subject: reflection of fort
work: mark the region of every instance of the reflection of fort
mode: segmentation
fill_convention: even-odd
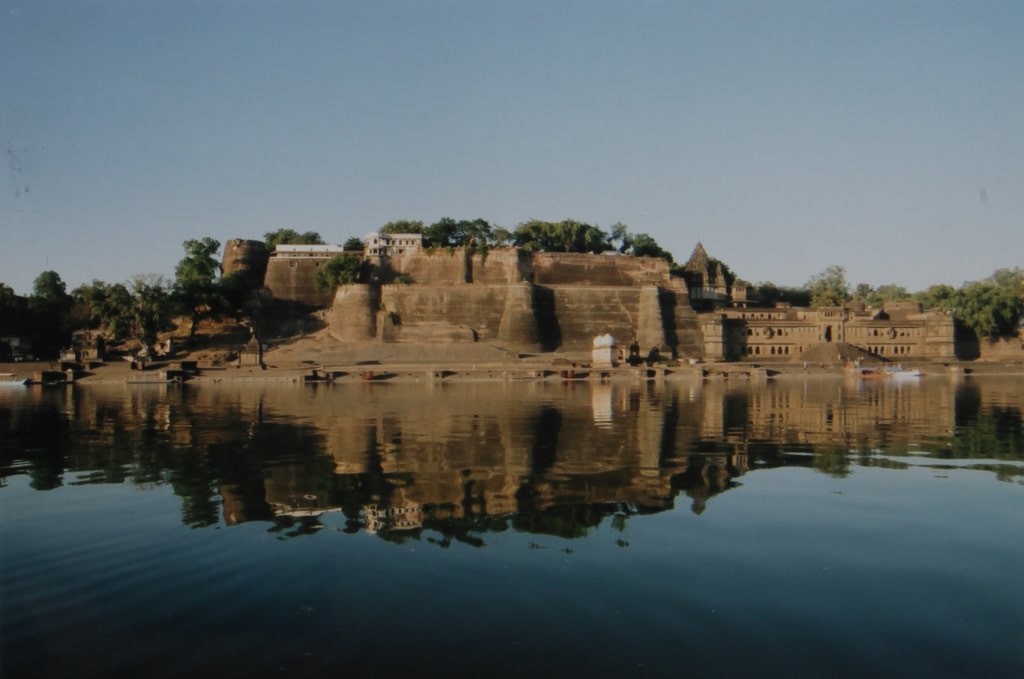
[[[361,528],[373,533],[412,532],[428,528],[442,530],[456,522],[474,524],[495,517],[511,517],[512,524],[532,531],[571,534],[612,514],[658,512],[674,507],[680,493],[698,514],[714,496],[734,486],[756,458],[759,469],[776,465],[814,465],[814,456],[787,457],[787,453],[825,451],[848,453],[883,449],[906,450],[927,435],[952,435],[955,384],[942,381],[926,392],[911,386],[902,389],[883,384],[855,385],[826,379],[804,383],[758,385],[718,381],[699,386],[652,385],[642,387],[602,384],[546,388],[535,384],[511,393],[503,386],[475,385],[389,399],[380,390],[368,392],[370,403],[348,404],[342,419],[328,392],[318,392],[306,417],[323,428],[334,477],[348,490],[332,499]],[[278,505],[304,491],[292,484],[302,478],[271,474],[266,480],[266,500]],[[324,484],[319,477],[309,487]]]
[[[38,392],[39,403],[9,419],[14,431],[65,432],[68,439],[46,444],[58,452],[53,460],[32,460],[42,484],[59,485],[63,470],[89,470],[88,483],[132,481],[138,484],[170,484],[183,501],[183,520],[192,526],[270,520],[295,534],[316,530],[325,511],[343,513],[346,532],[367,531],[391,539],[429,529],[457,539],[469,532],[507,529],[576,536],[608,518],[620,523],[632,514],[665,511],[681,501],[698,514],[751,470],[798,464],[840,475],[846,472],[852,456],[957,450],[957,431],[991,412],[1020,428],[1022,385],[994,381],[992,389],[936,377],[920,384],[856,383],[824,378],[761,384],[721,380],[690,384],[554,384],[550,383],[374,386],[310,390],[294,387],[200,387],[170,391],[110,387]],[[54,417],[72,423],[68,427],[38,420],[46,399],[54,399]]]
[[[848,451],[886,449],[904,450],[924,437],[953,435],[955,384],[945,380],[930,382],[926,393],[916,385],[901,385],[881,382],[867,383],[852,383],[835,380],[805,381],[785,387],[774,385],[770,388],[731,388],[723,382],[706,384],[707,401],[721,404],[721,408],[705,408],[701,426],[703,439],[717,436],[740,449],[766,442],[782,446],[795,445]]]

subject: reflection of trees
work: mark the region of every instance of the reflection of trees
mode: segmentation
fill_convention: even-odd
[[[68,421],[60,408],[50,407],[43,399],[48,392],[41,387],[32,387],[31,402],[25,407],[16,409],[0,408],[0,464],[5,469],[13,469],[27,465],[27,472],[31,479],[30,486],[37,490],[49,490],[62,486],[65,458],[70,446]]]
[[[949,448],[937,451],[937,456],[949,459],[969,459],[980,458],[1010,460],[1020,460],[1024,455],[1024,428],[1021,408],[998,404],[984,406],[979,385],[962,386],[956,393],[956,433]]]
[[[540,471],[549,469],[554,465],[557,455],[559,434],[562,423],[562,416],[559,410],[550,406],[542,408],[536,419],[531,457],[534,471]]]
[[[182,523],[195,527],[217,524],[222,503],[244,508],[245,518],[267,519],[274,516],[264,498],[264,478],[274,470],[314,459],[317,467],[308,478],[323,478],[330,465],[323,460],[322,436],[313,427],[284,420],[263,420],[260,407],[248,413],[240,405],[196,403],[196,394],[185,390],[137,390],[120,386],[108,389],[70,390],[42,390],[30,407],[0,410],[4,435],[0,440],[0,454],[4,467],[11,468],[15,458],[26,458],[33,487],[42,490],[60,486],[65,472],[82,472],[72,484],[122,483],[130,478],[139,486],[170,484],[174,493],[182,498]]]
[[[589,530],[601,524],[604,518],[615,513],[616,506],[576,504],[560,505],[522,512],[514,517],[513,526],[517,531],[538,534],[544,534],[567,538],[576,538],[585,536]]]

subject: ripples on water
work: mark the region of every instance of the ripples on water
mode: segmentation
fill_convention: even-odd
[[[1024,564],[1024,436],[1021,428],[1024,385],[1008,379],[954,381],[928,378],[915,385],[854,384],[827,379],[757,385],[724,383],[626,384],[551,383],[333,386],[101,386],[0,391],[0,589],[3,676],[178,676],[200,672],[242,676],[443,671],[455,675],[666,675],[689,671],[722,674],[1004,676],[1024,674],[1024,605],[1011,587]]]

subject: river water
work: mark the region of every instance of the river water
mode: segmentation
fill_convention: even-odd
[[[908,384],[853,383],[837,378],[744,383],[540,383],[302,385],[261,383],[3,388],[0,392],[0,671],[3,677],[395,675],[400,672],[471,676],[869,675],[1024,676],[1024,598],[1014,584],[1024,571],[1024,384],[1015,379],[926,377]]]

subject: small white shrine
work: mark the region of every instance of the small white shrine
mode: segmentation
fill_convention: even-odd
[[[597,369],[615,367],[616,363],[615,348],[615,339],[610,333],[596,337],[593,341],[592,356],[592,368]]]

